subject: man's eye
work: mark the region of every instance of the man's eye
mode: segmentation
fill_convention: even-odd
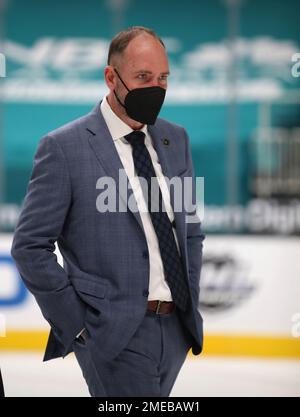
[[[147,74],[139,74],[138,77],[140,79],[145,79],[147,76]]]

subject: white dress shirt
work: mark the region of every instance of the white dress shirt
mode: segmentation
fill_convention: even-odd
[[[132,147],[126,140],[124,136],[132,132],[134,130],[125,123],[114,113],[105,96],[101,103],[101,111],[107,125],[113,141],[131,186],[137,205],[142,222],[148,247],[150,272],[149,281],[149,291],[148,300],[153,300],[172,301],[172,297],[170,289],[165,279],[162,261],[157,237],[145,201],[141,185],[135,170],[132,154]],[[152,140],[150,136],[146,125],[141,129],[145,134],[145,144],[150,155],[157,178],[161,191],[167,214],[171,222],[174,220],[174,213],[171,207],[169,190],[161,169],[157,154],[152,144]],[[180,251],[175,229],[173,228],[176,244]]]

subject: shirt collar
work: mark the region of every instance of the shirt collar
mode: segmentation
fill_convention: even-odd
[[[106,95],[101,102],[101,111],[110,133],[114,141],[124,138],[124,136],[132,132],[134,130],[124,122],[114,113],[109,104],[107,100]],[[147,125],[144,125],[141,131],[145,133],[146,137],[148,132]]]

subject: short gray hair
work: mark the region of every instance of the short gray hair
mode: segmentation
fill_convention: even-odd
[[[132,39],[143,33],[150,35],[157,39],[162,45],[165,49],[165,45],[160,37],[151,29],[141,26],[132,26],[123,31],[119,32],[112,40],[109,47],[108,57],[107,62],[109,66],[111,64],[111,60],[114,55],[121,55],[128,45]]]

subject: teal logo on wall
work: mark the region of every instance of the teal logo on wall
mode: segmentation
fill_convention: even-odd
[[[184,49],[182,41],[177,37],[164,38],[170,58],[171,69],[170,86],[167,96],[167,104],[227,103],[233,92],[232,84],[228,75],[233,68],[238,77],[234,89],[237,99],[242,102],[255,102],[278,99],[288,89],[297,88],[297,79],[291,75],[291,59],[300,49],[298,44],[293,39],[279,40],[274,37],[259,36],[251,39],[239,38],[234,44],[228,45],[225,40],[214,42],[196,44],[191,50]],[[108,90],[103,80],[103,70],[105,66],[109,39],[87,38],[61,38],[47,37],[38,39],[30,45],[24,45],[8,39],[4,45],[9,68],[9,76],[4,85],[4,97],[6,101],[42,103],[93,104]],[[235,61],[232,60],[234,50]]]

